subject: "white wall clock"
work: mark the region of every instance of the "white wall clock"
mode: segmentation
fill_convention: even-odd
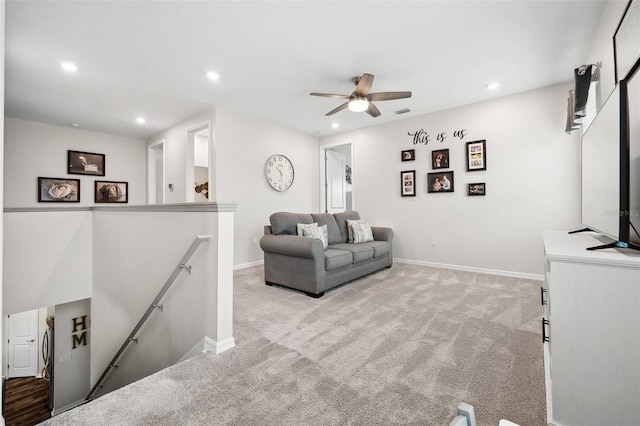
[[[292,163],[286,156],[279,154],[274,154],[268,158],[265,164],[265,177],[270,186],[275,190],[281,192],[286,190],[293,184],[294,178],[294,169]]]

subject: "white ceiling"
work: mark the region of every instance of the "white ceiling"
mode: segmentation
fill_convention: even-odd
[[[12,117],[60,125],[78,124],[84,129],[141,138],[148,137],[209,106],[217,105],[315,136],[361,128],[572,80],[573,70],[584,62],[604,4],[600,1],[518,1],[254,1],[24,1],[6,1],[6,51],[5,114]],[[350,78],[367,72],[375,75],[372,92],[413,90],[413,98],[375,103],[383,114],[376,118],[346,110],[328,118],[323,115],[341,103],[340,99],[310,97],[309,92],[351,93],[354,87]],[[68,74],[59,67],[62,60],[75,62],[79,69],[75,74]],[[205,74],[212,69],[221,74],[218,82],[210,81]],[[500,88],[490,92],[483,86],[492,81],[500,81]],[[410,107],[409,114],[397,115],[392,111]],[[140,114],[148,121],[142,126],[134,121]],[[336,131],[331,128],[333,121],[341,125]]]

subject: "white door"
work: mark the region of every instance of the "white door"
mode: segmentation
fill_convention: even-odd
[[[37,376],[37,339],[38,331],[37,327],[38,315],[38,310],[33,310],[8,316],[8,355],[9,361],[8,378]]]
[[[345,175],[346,155],[336,152],[327,150],[325,159],[326,169],[326,204],[328,213],[346,212],[346,180]]]

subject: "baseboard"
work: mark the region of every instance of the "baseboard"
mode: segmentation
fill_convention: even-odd
[[[204,352],[209,351],[213,352],[217,354],[221,353],[235,346],[235,341],[233,337],[224,340],[220,342],[216,342],[205,335],[201,340],[188,351],[181,359],[176,362],[179,363],[198,355],[202,354]]]
[[[70,410],[84,404],[88,402],[87,400],[83,399],[67,405],[57,410],[54,408],[51,413],[53,417],[54,416],[66,411]]]
[[[258,260],[260,261],[251,262],[243,264],[234,265],[233,270],[238,270],[250,268],[256,266],[262,265],[264,264],[264,260]]]
[[[411,264],[456,270],[502,276],[517,278],[527,279],[539,281],[544,281],[544,275],[522,273],[518,272],[497,270],[482,268],[464,266],[458,265],[444,264],[432,262],[421,261],[406,259],[394,258],[394,262],[407,264]]]

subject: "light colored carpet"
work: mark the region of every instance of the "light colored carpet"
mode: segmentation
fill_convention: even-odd
[[[236,272],[234,294],[236,347],[220,355],[204,354],[160,372],[47,421],[47,425],[436,425],[449,425],[459,402],[473,404],[479,426],[496,426],[502,417],[525,426],[546,425],[543,361],[540,327],[542,312],[539,299],[540,282],[397,263],[392,267],[328,292],[321,299],[314,299],[292,290],[264,286],[262,266]]]

